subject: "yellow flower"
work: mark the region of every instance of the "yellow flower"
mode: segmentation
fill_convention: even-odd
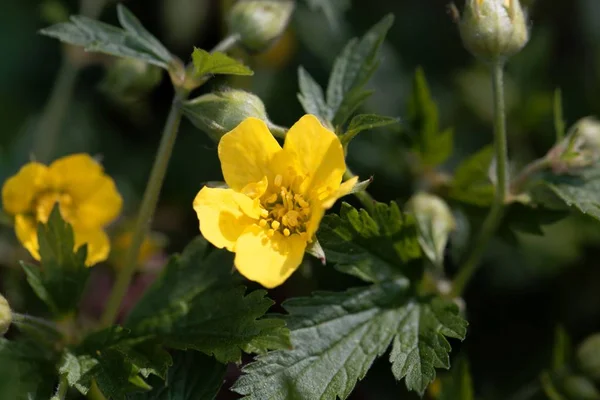
[[[357,178],[342,183],[342,177],[346,169],[344,151],[338,138],[334,133],[323,127],[316,117],[306,114],[287,133],[283,149],[275,140],[262,120],[248,117],[234,129],[221,138],[218,149],[222,170],[228,189],[204,187],[195,198],[193,205],[199,219],[201,232],[205,238],[218,248],[225,248],[235,253],[235,266],[242,275],[269,288],[282,284],[301,264],[307,244],[312,240],[326,209],[330,208],[338,198],[348,193],[357,182]]]
[[[46,223],[55,204],[58,203],[61,216],[73,227],[75,238],[75,249],[87,243],[88,249],[86,265],[90,266],[107,259],[110,249],[110,241],[102,228],[116,218],[122,208],[122,199],[116,188],[113,180],[103,172],[103,167],[87,154],[75,154],[58,159],[48,166],[37,162],[32,162],[22,167],[18,173],[7,180],[2,189],[2,198],[4,210],[15,217],[15,230],[18,239],[36,260],[40,259],[37,235],[37,223]]]

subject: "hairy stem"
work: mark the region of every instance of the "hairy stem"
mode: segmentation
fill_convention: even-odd
[[[496,156],[496,188],[494,200],[489,213],[483,223],[480,231],[476,238],[475,242],[453,282],[453,288],[451,294],[455,297],[461,296],[470,280],[476,271],[487,247],[488,243],[496,231],[503,216],[508,184],[508,167],[506,121],[505,109],[504,88],[503,64],[498,62],[492,66],[492,75],[494,114],[494,144]]]
[[[36,159],[41,162],[46,163],[50,161],[54,154],[56,145],[59,141],[60,133],[71,102],[80,67],[72,62],[66,54],[63,54],[62,60],[49,97],[44,107],[41,115],[36,124],[34,135],[33,153]],[[106,0],[82,0],[80,4],[80,14],[93,19],[97,18],[106,4]]]
[[[66,394],[68,390],[68,385],[67,376],[65,375],[61,375],[59,379],[59,383],[56,392],[52,398],[50,399],[53,400],[63,400],[66,398]]]
[[[142,201],[132,237],[132,241],[125,257],[125,267],[119,273],[107,303],[101,322],[102,326],[109,326],[115,323],[123,299],[126,294],[136,269],[141,246],[148,232],[156,207],[171,155],[177,136],[182,116],[181,103],[188,97],[189,91],[177,89],[162,135],[160,144]],[[238,39],[236,36],[228,36],[215,47],[211,52],[227,50],[236,44]]]
[[[110,296],[104,313],[102,317],[102,326],[109,326],[115,322],[122,300],[126,293],[136,269],[140,248],[149,229],[154,213],[172,152],[177,136],[182,115],[181,102],[188,94],[176,93],[163,132],[162,137],[143,198],[133,233],[131,244],[125,256],[125,267],[119,274]]]
[[[511,180],[510,189],[510,194],[517,195],[521,193],[527,186],[531,181],[534,176],[550,167],[552,162],[546,157],[539,159],[535,160],[524,167],[521,171],[515,178]]]

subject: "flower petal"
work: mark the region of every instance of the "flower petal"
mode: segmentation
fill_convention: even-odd
[[[267,288],[273,288],[282,284],[301,264],[307,243],[298,233],[286,238],[278,232],[271,238],[267,237],[265,230],[256,225],[252,225],[239,237],[235,249],[235,265],[239,272],[248,279],[259,283]]]
[[[27,164],[21,168],[17,174],[7,179],[2,189],[2,200],[4,210],[9,214],[14,215],[31,211],[32,203],[36,195],[48,188],[51,184],[48,178],[48,169],[45,165],[35,162]]]
[[[88,230],[99,228],[104,226],[116,218],[121,210],[123,201],[112,179],[103,172],[102,166],[87,154],[75,154],[58,159],[51,164],[49,169],[57,189],[69,193],[75,205],[76,213],[72,219],[73,226]]]
[[[313,191],[324,190],[334,192],[339,186],[346,169],[344,151],[340,141],[336,135],[324,127],[314,115],[306,115],[290,128],[286,135],[284,151],[295,154],[301,165],[303,171],[308,177],[303,186],[302,191],[308,194]]]
[[[110,251],[110,241],[106,233],[100,229],[96,229],[94,230],[75,230],[75,249],[79,249],[82,245],[87,244],[87,256],[85,264],[89,267],[106,260],[108,258]]]
[[[33,218],[25,216],[22,213],[15,216],[15,232],[19,241],[29,252],[34,259],[40,260],[38,239],[37,236],[37,226],[36,222]]]
[[[268,176],[270,160],[281,148],[268,129],[267,125],[260,119],[250,117],[241,122],[237,127],[223,136],[219,143],[218,152],[224,178],[227,184],[236,191],[240,191],[249,184],[261,181],[264,177]]]
[[[336,192],[329,196],[323,203],[323,208],[327,209],[331,208],[336,201],[340,198],[350,193],[354,187],[358,183],[359,177],[354,177],[342,183],[339,187]]]
[[[197,214],[199,220],[201,233],[206,239],[218,248],[226,248],[233,252],[237,240],[247,227],[255,222],[255,220],[247,216],[240,208],[238,204],[239,198],[235,195],[242,195],[231,189],[212,188],[204,187],[197,195],[193,203],[193,207]],[[252,204],[252,199],[247,197],[245,198]]]

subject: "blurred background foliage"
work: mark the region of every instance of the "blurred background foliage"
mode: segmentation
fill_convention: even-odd
[[[64,56],[86,65],[75,78],[75,89],[50,158],[76,152],[86,152],[99,157],[116,182],[126,201],[124,216],[113,229],[115,253],[127,245],[127,227],[135,213],[150,169],[171,98],[171,87],[167,78],[148,66],[63,49],[59,42],[36,34],[37,30],[63,20],[78,10],[78,2],[69,0],[4,0],[0,17],[0,124],[0,182],[16,172],[19,167],[45,149],[44,126],[36,128]],[[256,71],[254,77],[216,78],[201,91],[233,86],[257,93],[265,103],[272,122],[288,127],[302,115],[297,98],[297,67],[302,64],[318,82],[325,84],[334,59],[348,39],[362,34],[386,13],[397,16],[383,49],[383,63],[369,85],[375,92],[364,111],[404,118],[415,69],[422,66],[440,112],[441,127],[455,129],[455,153],[442,169],[450,173],[459,161],[491,142],[491,88],[487,71],[462,48],[458,32],[447,11],[446,0],[328,0],[299,0],[291,27],[267,53],[256,55],[234,52]],[[600,225],[585,216],[572,216],[543,227],[543,235],[520,233],[494,239],[478,275],[465,295],[470,331],[464,344],[453,343],[453,355],[470,361],[476,393],[483,399],[545,398],[539,386],[540,371],[551,367],[555,329],[559,323],[574,344],[600,329]],[[565,117],[569,125],[585,115],[600,115],[600,4],[599,0],[538,1],[531,8],[532,38],[527,48],[508,63],[507,82],[510,156],[515,168],[544,154],[554,144],[553,95],[555,88],[562,88]],[[221,179],[215,143],[186,121],[177,142],[153,227],[161,239],[148,244],[146,256],[158,255],[137,282],[141,288],[159,267],[162,254],[178,251],[198,232],[198,223],[190,203],[204,183]],[[224,16],[231,0],[127,0],[126,5],[139,17],[143,24],[183,60],[189,60],[193,46],[210,49],[225,33]],[[398,200],[402,203],[424,184],[414,170],[403,129],[362,133],[350,146],[348,163],[361,177],[375,176],[369,192],[380,201]],[[38,307],[16,266],[16,260],[29,257],[15,242],[11,228],[0,230],[0,288],[18,311],[31,312]],[[272,293],[277,302],[318,289],[345,289],[352,279],[307,259],[302,271]],[[351,399],[410,399],[414,395],[404,394],[404,385],[393,380],[385,359],[380,360],[358,386]],[[469,234],[470,210],[454,204],[459,224],[447,252],[448,273],[455,272],[454,257]],[[88,301],[91,315],[99,312],[111,278],[110,267],[104,266],[93,272],[100,275]],[[116,23],[115,4],[109,4],[100,15],[105,22]],[[231,366],[230,381],[238,375],[237,368]],[[110,264],[118,268],[119,262],[113,259]]]

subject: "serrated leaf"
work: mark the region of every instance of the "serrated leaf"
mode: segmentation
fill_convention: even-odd
[[[425,385],[432,379],[431,367],[448,367],[448,357],[449,345],[443,335],[463,339],[466,332],[466,322],[460,318],[456,306],[438,298],[417,300],[413,298],[407,279],[397,279],[361,288],[355,288],[343,293],[316,293],[311,297],[288,300],[282,305],[289,314],[286,319],[291,332],[292,349],[272,352],[258,358],[243,369],[244,374],[235,384],[231,390],[246,396],[247,400],[263,399],[278,400],[331,400],[348,398],[358,380],[364,377],[375,359],[384,353],[393,340],[395,344],[392,351],[393,369],[398,379],[407,374],[406,386],[422,393]]]
[[[332,110],[330,109],[325,100],[322,88],[302,66],[298,70],[298,77],[300,93],[298,93],[298,99],[306,113],[315,115],[324,122],[328,123],[332,120],[333,116]]]
[[[554,175],[546,174],[539,185],[548,189],[564,203],[568,208],[573,208],[600,221],[600,165],[586,169],[577,175]],[[554,209],[553,199],[541,195],[540,187],[534,194],[534,198],[538,201]]]
[[[131,395],[129,400],[213,400],[218,393],[224,381],[227,366],[218,362],[213,358],[194,351],[176,351],[173,356],[173,365],[169,370],[168,376],[166,382],[159,386],[155,386],[152,391],[141,394]]]
[[[38,297],[47,304],[51,311],[58,316],[67,314],[77,308],[89,276],[89,270],[85,265],[87,254],[87,245],[81,246],[74,252],[75,243],[73,230],[71,226],[62,219],[58,205],[55,205],[46,224],[39,224],[37,233],[41,260],[41,267],[25,263],[21,263],[27,277],[28,282]]]
[[[379,51],[387,33],[394,20],[393,15],[388,15],[374,26],[359,40],[355,38],[350,41],[335,61],[329,81],[327,91],[327,103],[333,114],[333,125],[338,126],[343,125],[350,116],[349,110],[356,110],[368,96],[364,87],[379,65]]]
[[[495,190],[493,185],[489,178],[489,171],[494,155],[493,147],[489,146],[482,149],[462,162],[456,170],[451,184],[450,197],[463,202],[480,206],[489,206],[493,201]]]
[[[351,121],[347,129],[345,134],[352,137],[365,130],[368,130],[380,127],[383,127],[399,123],[399,118],[390,117],[373,114],[361,114],[354,117]]]
[[[70,22],[60,23],[41,30],[41,34],[55,38],[67,43],[84,47],[86,51],[98,52],[120,57],[130,57],[167,69],[174,58],[162,44],[142,26],[138,19],[128,10],[120,4],[117,7],[119,20],[124,29],[82,16],[70,16]]]
[[[415,75],[412,92],[408,105],[407,116],[407,121],[412,131],[413,150],[419,157],[422,164],[428,166],[436,166],[441,164],[447,160],[452,153],[453,149],[453,131],[450,129],[444,130],[440,130],[439,121],[439,114],[437,106],[432,98],[423,70],[418,68]]]
[[[194,68],[194,72],[197,77],[209,74],[242,75],[248,76],[253,75],[253,71],[245,65],[221,52],[210,53],[200,48],[195,48],[193,52],[192,57]]]
[[[421,251],[418,241],[417,227],[414,219],[402,213],[394,201],[389,206],[382,203],[376,203],[373,215],[369,215],[365,210],[358,210],[345,203],[341,205],[340,216],[332,214],[326,216],[323,220],[317,235],[320,243],[325,252],[327,260],[335,264],[336,269],[358,277],[368,282],[381,282],[403,276],[416,279],[422,274],[422,263],[416,261],[421,258]]]
[[[288,348],[289,344],[288,332],[283,321],[277,318],[261,318],[274,302],[265,297],[266,291],[258,290],[246,295],[244,287],[237,285],[231,275],[232,261],[231,253],[224,251],[213,251],[207,255],[207,244],[203,238],[197,237],[184,251],[181,256],[172,258],[160,277],[149,289],[128,318],[126,324],[135,337],[155,337],[168,346],[181,349],[194,349],[216,357],[221,362],[241,361],[241,351],[256,353],[265,352],[269,349]]]
[[[124,399],[128,394],[141,391],[147,391],[152,388],[145,380],[152,375],[165,379],[168,367],[173,364],[171,357],[162,346],[153,341],[143,340],[133,337],[130,331],[117,326],[113,327],[91,334],[77,347],[64,353],[58,371],[65,376],[70,386],[74,387],[83,394],[87,394],[94,379],[104,395],[114,399]]]
[[[411,301],[402,309],[402,313],[399,317],[398,333],[394,339],[390,360],[392,364],[392,371],[397,380],[406,378],[406,385],[408,389],[423,394],[428,385],[435,379],[435,368],[450,368],[448,353],[452,349],[445,337],[464,339],[466,332],[466,322],[458,315],[458,307],[453,303],[437,298],[433,298],[429,301]]]

